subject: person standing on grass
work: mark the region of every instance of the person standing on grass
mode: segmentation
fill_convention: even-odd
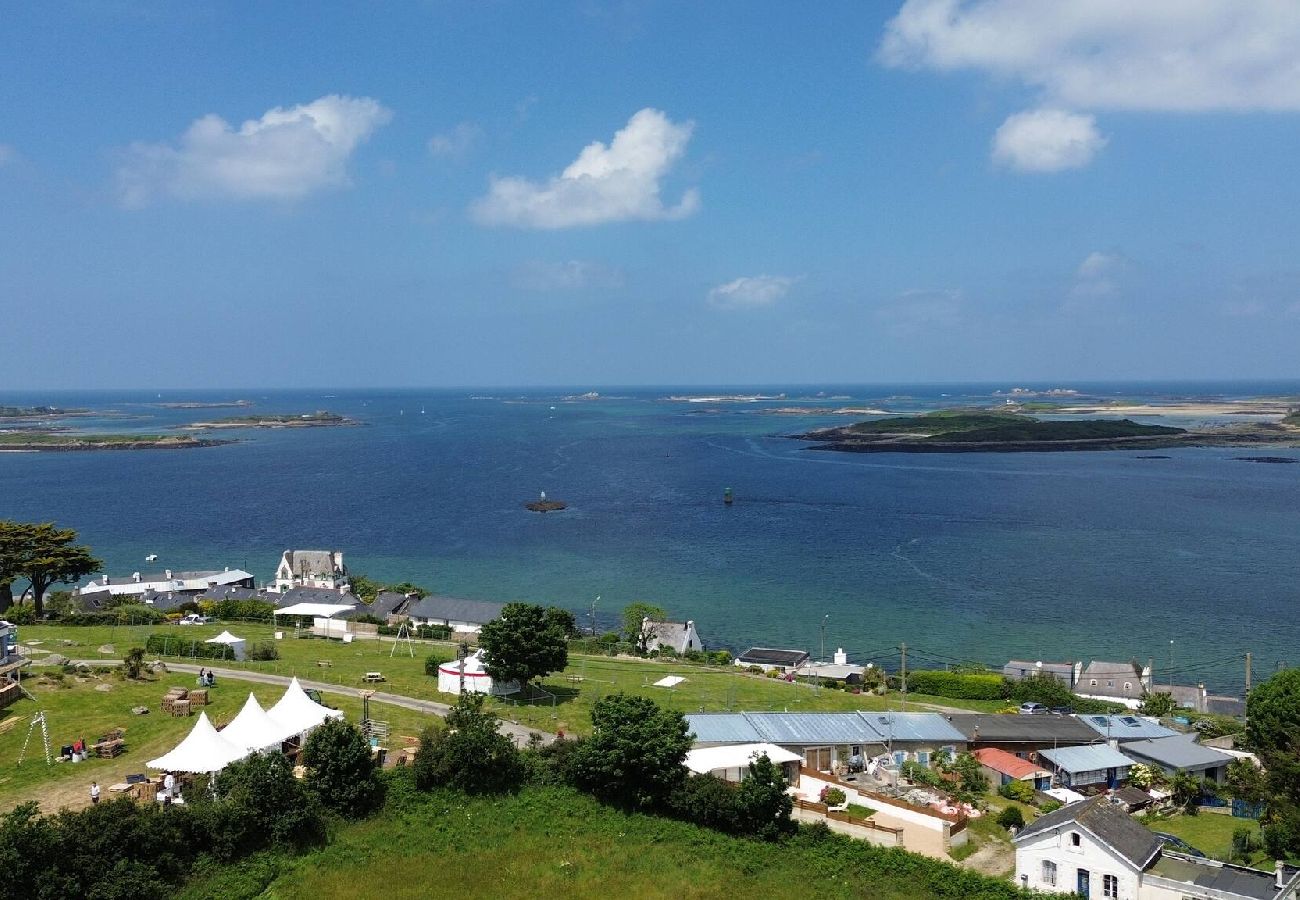
[[[100,789],[96,781],[92,781],[90,788],[90,798],[93,806],[99,803],[100,797]]]
[[[166,772],[163,782],[165,802],[170,802],[172,797],[175,784],[174,776],[170,772]]]

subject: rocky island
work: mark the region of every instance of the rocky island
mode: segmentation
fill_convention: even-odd
[[[91,411],[83,408],[63,408],[52,406],[22,407],[13,406],[0,406],[0,420],[53,419],[66,417],[91,415]]]
[[[113,434],[86,434],[57,431],[0,432],[0,452],[57,452],[111,450],[187,449],[225,445],[233,441],[199,439],[189,435]]]
[[[327,411],[318,411],[313,413],[299,414],[279,414],[269,413],[230,417],[218,419],[208,422],[197,422],[182,427],[188,430],[197,430],[243,428],[288,428],[350,426],[358,424],[355,420]]]
[[[1300,444],[1300,432],[1284,425],[1264,424],[1198,431],[1177,427],[1139,423],[1128,419],[1061,419],[1046,421],[1022,414],[972,408],[938,411],[922,415],[889,417],[795,435],[797,439],[818,442],[812,449],[848,452],[899,452],[922,453],[1071,451],[1084,450],[1144,450],[1183,447],[1232,446],[1256,444]]]

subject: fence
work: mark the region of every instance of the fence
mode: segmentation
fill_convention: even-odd
[[[827,819],[881,833],[892,837],[898,845],[902,844],[903,829],[880,825],[868,818],[861,818],[853,816],[845,812],[833,811],[825,804],[795,798],[794,803],[797,808],[816,813]]]

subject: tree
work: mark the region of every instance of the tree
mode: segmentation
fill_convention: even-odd
[[[517,680],[522,687],[530,681],[564,669],[567,664],[567,637],[555,619],[542,606],[519,603],[511,603],[506,605],[497,619],[483,626],[480,636],[480,644],[483,649],[486,672],[499,684]]]
[[[341,719],[326,721],[310,734],[303,748],[303,762],[308,771],[307,783],[324,805],[346,816],[358,818],[366,816],[382,803],[383,787],[369,742],[356,726]]]
[[[1300,855],[1300,669],[1287,669],[1277,673],[1251,691],[1247,703],[1247,738],[1262,762],[1267,773],[1266,811],[1262,821],[1264,828],[1263,839],[1271,855],[1277,858]]]
[[[594,704],[591,715],[594,733],[574,749],[573,770],[575,781],[601,798],[636,807],[661,806],[686,777],[683,762],[692,742],[687,723],[679,712],[662,709],[653,700],[620,692],[603,697]]]
[[[579,637],[581,633],[573,612],[559,607],[552,606],[546,608],[546,618],[548,625],[558,628],[567,638]]]
[[[1261,768],[1248,758],[1237,758],[1228,764],[1226,771],[1226,783],[1232,797],[1249,804],[1261,803],[1267,796],[1268,792],[1267,777]]]
[[[1005,808],[999,813],[996,820],[999,825],[1004,828],[1009,828],[1022,829],[1025,824],[1023,812],[1020,807],[1012,805]]]
[[[751,761],[748,774],[736,791],[735,804],[735,823],[739,833],[752,835],[765,840],[774,840],[795,829],[791,817],[794,802],[786,790],[787,786],[780,767],[771,762],[768,755],[764,754]]]
[[[130,679],[139,679],[143,673],[145,652],[143,648],[137,647],[129,649],[123,660],[123,665],[126,676]]]
[[[1182,808],[1187,815],[1196,815],[1199,810],[1199,801],[1203,793],[1201,781],[1193,775],[1187,772],[1176,772],[1169,780],[1171,799],[1174,805]]]
[[[1150,764],[1136,763],[1129,769],[1129,779],[1131,783],[1140,788],[1145,789],[1162,786],[1167,783],[1167,778],[1163,770],[1156,765]]]
[[[423,791],[442,786],[454,787],[471,794],[497,793],[512,789],[518,785],[523,773],[519,752],[510,739],[498,731],[499,720],[496,715],[484,708],[484,696],[480,694],[463,693],[446,717],[446,728],[428,728],[422,735],[413,765],[416,786]]]
[[[634,644],[639,652],[645,653],[648,649],[648,643],[652,633],[645,626],[646,618],[653,622],[662,621],[666,618],[666,612],[661,607],[644,602],[639,601],[630,604],[624,608],[622,615],[624,637],[630,642]]]
[[[220,835],[222,841],[237,847],[283,846],[302,847],[320,843],[324,836],[324,826],[319,805],[301,782],[293,776],[292,767],[287,757],[278,752],[254,754],[227,767],[218,775],[215,784],[216,796],[230,805],[223,818],[228,828],[239,829],[236,833]]]
[[[972,802],[987,792],[989,785],[987,777],[983,773],[982,766],[972,754],[963,751],[950,761],[938,764],[943,771],[956,775],[958,780],[954,794],[957,799],[963,802]]]
[[[1172,715],[1177,710],[1177,705],[1171,694],[1163,692],[1152,693],[1148,692],[1143,694],[1139,708],[1139,713],[1146,716],[1163,717]]]
[[[1049,673],[1043,672],[1036,672],[1018,680],[1010,680],[1008,686],[1009,699],[1017,703],[1036,702],[1052,707],[1062,707],[1074,705],[1078,699],[1071,691],[1069,687]]]
[[[24,523],[0,520],[0,586],[4,587],[0,600],[0,611],[7,607],[5,600],[12,604],[12,583],[20,579],[27,581],[33,600],[33,610],[38,617],[43,615],[43,600],[48,587],[60,583],[72,583],[101,568],[102,562],[91,555],[88,547],[72,544],[77,536],[73,529],[57,529],[53,523]]]

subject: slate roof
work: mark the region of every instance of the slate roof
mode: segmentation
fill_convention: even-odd
[[[1046,673],[1063,680],[1068,684],[1072,684],[1074,671],[1074,664],[1069,662],[1053,663],[1035,661],[1013,660],[1008,661],[1003,667],[1003,674],[1012,678],[1023,678],[1038,673]]]
[[[651,621],[647,629],[661,645],[665,645],[679,652],[683,652],[686,648],[686,643],[688,635],[688,622],[655,622]]]
[[[137,602],[150,606],[154,609],[163,612],[174,609],[182,604],[200,598],[191,592],[157,592],[150,590],[141,595]]]
[[[349,592],[343,593],[336,589],[301,587],[295,587],[280,593],[271,592],[266,594],[266,599],[273,603],[277,608],[281,608],[301,603],[336,604],[348,604],[359,605],[360,601],[355,595]]]
[[[205,591],[198,595],[197,599],[217,601],[232,599],[238,600],[257,599],[266,600],[265,594],[257,589],[240,587],[220,587]]]
[[[281,561],[287,562],[294,576],[301,577],[304,571],[309,577],[315,575],[333,575],[342,571],[342,567],[336,568],[333,557],[336,551],[316,550],[285,550]]]
[[[399,614],[404,612],[408,603],[413,602],[413,598],[399,592],[389,591],[383,591],[378,594],[376,598],[368,607],[361,607],[361,611],[382,619],[392,614]]]
[[[1108,715],[1095,715],[1089,714],[1076,717],[1082,722],[1091,728],[1101,737],[1123,743],[1135,740],[1143,740],[1175,736],[1179,733],[1162,725],[1154,719],[1130,714]]]
[[[767,665],[791,667],[796,667],[804,663],[809,657],[807,652],[799,650],[754,647],[737,657],[736,662],[747,665]]]
[[[411,605],[406,613],[413,618],[440,621],[457,621],[481,625],[492,621],[499,617],[504,608],[504,604],[437,596],[429,596]]]
[[[1098,734],[1075,717],[1059,715],[979,714],[951,714],[948,720],[972,742],[988,743],[1073,745],[1091,743],[1098,740]]]
[[[1196,771],[1227,765],[1235,758],[1216,749],[1199,745],[1189,735],[1177,735],[1171,737],[1127,743],[1123,745],[1123,752],[1142,761],[1149,761],[1170,769]]]
[[[1057,768],[1070,773],[1097,771],[1113,768],[1125,768],[1133,765],[1135,761],[1106,744],[1102,743],[1082,746],[1064,747],[1040,750],[1039,757],[1053,763]]]
[[[1114,850],[1140,870],[1145,868],[1160,851],[1161,843],[1152,832],[1134,820],[1122,809],[1109,801],[1104,794],[1068,805],[1038,818],[1013,837],[1013,843],[1020,843],[1028,838],[1073,825],[1080,827]]]
[[[1164,852],[1150,869],[1151,873],[1159,877],[1196,885],[1207,890],[1220,892],[1231,896],[1251,898],[1255,900],[1272,900],[1281,894],[1276,885],[1276,873],[1222,863],[1212,860],[1193,857],[1184,854]],[[1284,878],[1293,878],[1297,870],[1291,867],[1284,867]]]

